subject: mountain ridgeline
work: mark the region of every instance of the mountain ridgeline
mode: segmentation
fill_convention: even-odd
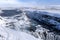
[[[20,10],[14,10],[16,9],[12,10],[1,10],[4,12],[0,14],[0,16],[7,17],[13,16],[16,15],[20,15],[22,13],[23,14],[25,12],[26,16],[31,19],[35,21],[39,24],[43,26],[43,27],[48,29],[51,30],[52,29],[56,31],[56,30],[60,31],[60,17],[55,16],[51,16],[54,14],[48,12],[44,12],[43,10],[43,12],[39,11],[32,11],[32,12],[29,10],[23,10],[25,11]],[[49,16],[49,14],[50,14],[50,15]],[[58,14],[57,13],[57,15],[58,15]],[[32,28],[32,30],[33,30],[33,29]]]
[[[7,40],[8,40],[9,37],[11,37],[10,35],[12,34],[13,35],[13,37],[15,37],[15,39],[13,38],[12,39],[15,40],[15,39],[18,40],[19,38],[21,39],[22,38],[23,39],[26,37],[27,38],[27,37],[30,37],[27,35],[27,37],[26,36],[24,33],[26,33],[29,34],[35,37],[35,38],[38,38],[40,40],[40,39],[43,39],[43,40],[60,40],[60,15],[59,14],[51,13],[52,12],[40,11],[40,10],[33,10],[33,9],[29,9],[29,8],[27,9],[26,7],[25,9],[7,9],[7,10],[2,10],[2,12],[0,13],[0,26],[1,26],[2,23],[3,28],[2,27],[0,27],[0,38],[2,36],[2,34],[4,34],[4,30],[3,31],[1,31],[1,28],[4,29],[4,28],[8,30],[5,30],[5,31],[8,31],[6,32],[7,33],[7,35],[9,35],[7,36]],[[23,32],[22,35],[20,36],[20,33]],[[5,38],[6,34],[3,39]],[[21,36],[23,36],[24,38],[21,37]],[[18,35],[16,35],[18,33]],[[12,29],[10,30],[10,29]],[[22,31],[20,32],[20,31]],[[25,35],[25,37],[24,36]],[[10,36],[8,37],[8,36]],[[59,16],[58,16],[59,15]],[[16,32],[17,31],[17,32]],[[20,37],[21,37],[21,38]],[[16,38],[17,38],[17,39]],[[11,40],[11,39],[10,39]],[[29,40],[29,39],[28,40]],[[32,40],[33,40],[33,39]]]

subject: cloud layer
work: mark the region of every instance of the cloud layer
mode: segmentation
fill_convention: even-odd
[[[38,7],[50,5],[60,5],[60,1],[58,0],[51,0],[53,1],[49,0],[0,0],[0,7],[22,7],[20,6],[25,7]]]

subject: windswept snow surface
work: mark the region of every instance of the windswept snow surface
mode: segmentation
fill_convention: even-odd
[[[7,22],[8,21],[4,21],[6,20],[2,17],[0,17],[1,18],[0,21],[0,40],[43,40],[41,38],[37,39],[39,38],[36,38],[33,36],[24,32],[17,30],[13,30],[9,28],[7,28],[5,27]],[[10,22],[9,20],[8,22]],[[21,22],[23,22],[22,20]],[[18,25],[17,23],[16,25]]]

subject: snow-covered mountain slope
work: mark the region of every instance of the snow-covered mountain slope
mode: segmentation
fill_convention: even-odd
[[[36,12],[28,13],[27,12],[27,16],[32,19],[35,20],[41,24],[46,26],[46,25],[50,27],[50,26],[59,30],[60,30],[60,21],[59,23],[60,17],[59,16],[55,16],[59,14],[54,15],[56,14],[51,14],[48,12],[42,12],[40,11],[39,13],[35,11]]]
[[[2,21],[0,18],[0,40],[43,40],[41,39],[35,38],[35,37],[31,35],[21,31],[15,30],[10,29],[5,27],[6,26],[6,22],[3,18]],[[17,25],[16,24],[16,26],[17,26]]]
[[[10,12],[9,11],[11,10],[7,11],[9,12],[8,14],[6,11],[6,15],[5,12],[3,13],[2,14],[0,17],[0,31],[1,29],[0,33],[0,37],[1,35],[0,40],[43,40],[40,38],[36,38],[30,34],[28,34],[24,32],[22,32],[24,28],[25,29],[27,27],[29,27],[30,23],[28,18],[27,17],[24,13],[20,14],[12,14],[14,15],[10,14],[9,15]],[[12,13],[14,13],[13,11]],[[15,11],[15,13],[16,13],[16,12]],[[19,11],[19,13],[20,13],[20,12]],[[20,18],[20,16],[21,16],[21,17]],[[21,32],[21,30],[22,30],[22,31]]]
[[[60,30],[60,25],[59,24],[60,24],[59,19],[60,19],[60,16],[56,16],[56,14],[55,13],[50,13],[50,12],[40,11],[40,10],[36,10],[36,9],[10,9],[10,10],[2,10],[2,12],[0,13],[0,40],[55,40],[58,39],[59,40],[60,39],[60,35],[59,34],[60,34],[60,32],[59,33],[55,32],[56,30],[58,30],[58,27],[59,27]],[[57,29],[55,29],[55,26],[53,28],[50,28],[51,27],[51,25],[59,25],[59,26],[56,26],[57,27]],[[51,25],[48,25],[48,23],[51,24]],[[44,21],[40,21],[40,20],[44,20]],[[46,21],[47,20],[49,19],[49,21]],[[42,18],[41,16],[43,16]],[[44,24],[42,24],[43,22]],[[58,15],[58,14],[57,14]],[[47,15],[47,16],[46,16]],[[38,19],[38,20],[37,19]],[[45,21],[46,21],[46,22]],[[45,22],[45,23],[44,22]],[[42,25],[41,24],[42,24]],[[46,25],[47,25],[47,26]],[[57,38],[58,37],[58,38]]]

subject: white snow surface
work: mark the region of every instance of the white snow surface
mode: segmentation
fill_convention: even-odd
[[[10,29],[5,27],[6,25],[5,26],[6,21],[4,19],[0,19],[0,40],[43,40],[40,38],[41,39],[36,38],[33,36],[24,32],[15,30]]]

